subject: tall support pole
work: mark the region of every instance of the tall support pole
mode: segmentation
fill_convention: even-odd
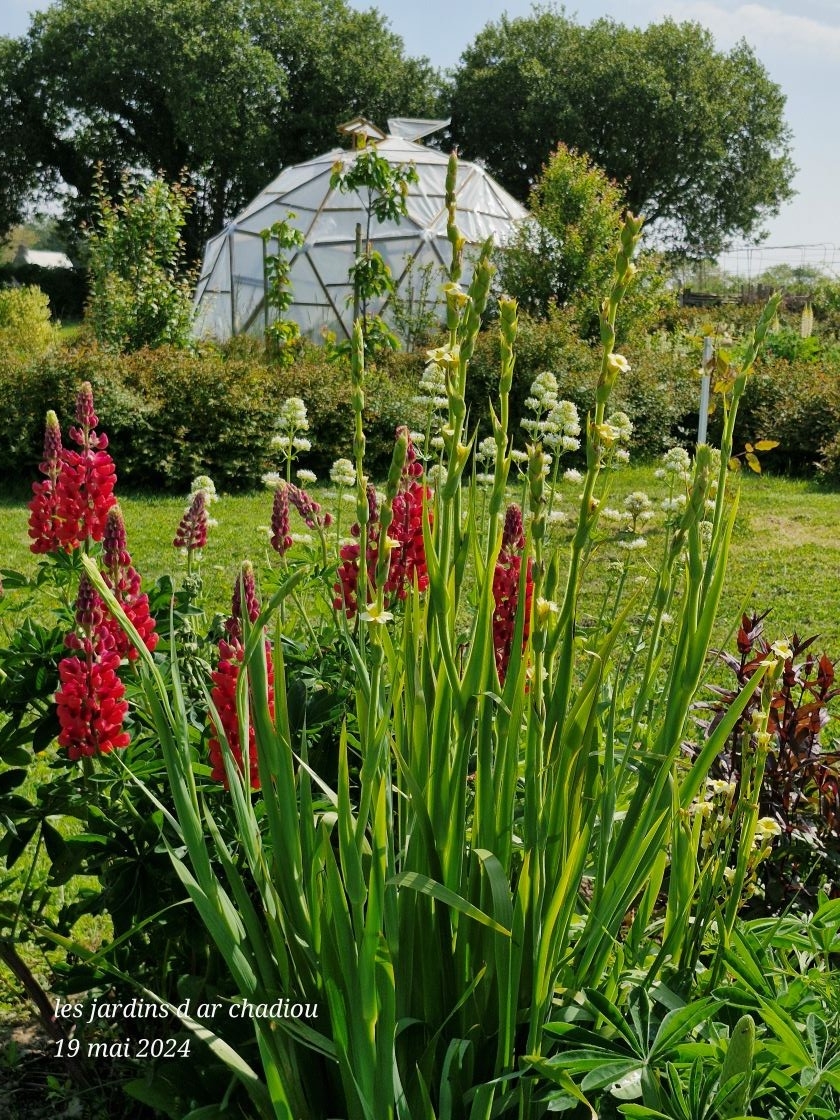
[[[701,381],[698,424],[697,444],[706,444],[710,393],[711,377],[714,364],[714,345],[712,337],[708,336],[704,340],[704,344],[701,365]]]

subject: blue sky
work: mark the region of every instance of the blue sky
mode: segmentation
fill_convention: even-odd
[[[711,30],[720,49],[727,49],[744,37],[787,96],[787,118],[794,135],[793,159],[800,170],[793,185],[799,193],[770,225],[765,249],[758,253],[744,250],[723,262],[738,271],[759,271],[764,265],[785,259],[792,263],[817,263],[840,275],[840,222],[837,199],[840,176],[840,2],[836,0],[762,0],[748,4],[734,0],[636,0],[631,5],[603,0],[583,0],[566,5],[566,12],[585,24],[603,15],[641,26],[668,16],[678,20],[696,20]],[[402,37],[409,53],[428,56],[437,67],[451,68],[480,29],[506,11],[510,16],[525,15],[531,10],[530,0],[484,0],[480,3],[446,0],[380,0],[375,5],[359,1],[354,6],[365,8],[375,6],[389,19],[392,29]],[[4,0],[0,7],[0,35],[20,35],[27,29],[30,12],[48,7],[46,0]],[[781,249],[804,244],[810,248]]]

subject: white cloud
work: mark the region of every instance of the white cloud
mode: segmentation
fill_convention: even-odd
[[[678,20],[694,20],[709,28],[723,48],[742,38],[757,47],[764,46],[773,50],[781,48],[788,54],[818,55],[824,60],[840,56],[840,27],[809,16],[779,10],[766,4],[750,3],[729,7],[707,0],[680,0],[660,7],[659,19],[669,15]]]

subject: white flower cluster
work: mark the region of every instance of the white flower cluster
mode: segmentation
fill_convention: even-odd
[[[438,411],[446,409],[448,405],[448,398],[446,388],[445,372],[443,366],[437,362],[431,361],[425,367],[419,385],[419,394],[414,399],[416,403],[431,406],[433,410]]]
[[[218,499],[216,488],[214,482],[209,476],[203,475],[195,478],[192,482],[188,501],[191,503],[199,491],[203,491],[205,495],[205,499],[208,505],[212,502]]]
[[[545,371],[537,376],[530,387],[530,394],[524,403],[534,417],[522,419],[521,424],[531,438],[560,453],[577,450],[580,445],[579,437],[581,428],[577,408],[571,401],[557,399],[558,388],[556,379],[552,373]]]
[[[673,447],[663,455],[663,466],[655,470],[655,478],[664,479],[669,476],[686,483],[691,480],[691,459],[687,451],[681,447]]]
[[[356,486],[356,471],[351,461],[345,458],[339,458],[333,464],[330,471],[330,478],[333,484],[341,488],[351,488]]]
[[[298,397],[292,397],[284,400],[280,407],[278,418],[278,433],[272,438],[272,447],[279,451],[287,458],[294,458],[298,453],[311,451],[311,444],[309,440],[299,434],[308,430],[309,426],[306,407],[304,401]]]
[[[491,485],[494,480],[494,474],[489,469],[495,462],[497,448],[494,437],[485,437],[478,445],[475,451],[476,463],[481,465],[483,469],[476,473],[476,482],[481,486]]]
[[[645,522],[651,520],[653,516],[652,506],[652,502],[649,496],[643,491],[636,491],[629,494],[624,500],[624,508],[633,519],[640,522]]]

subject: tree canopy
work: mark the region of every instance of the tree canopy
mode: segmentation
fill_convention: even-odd
[[[336,143],[336,124],[358,112],[373,117],[429,114],[435,107],[437,76],[426,61],[406,58],[402,42],[375,11],[358,12],[342,0],[59,0],[33,18],[29,33],[19,40],[0,40],[0,98],[17,111],[16,119],[0,126],[0,158],[12,152],[18,172],[0,194],[0,234],[18,219],[23,202],[36,183],[47,196],[68,187],[85,204],[92,198],[95,167],[101,162],[116,192],[123,168],[163,174],[171,183],[185,177],[197,191],[186,234],[191,252],[286,165],[303,160]]]
[[[712,35],[697,23],[676,23],[671,18],[643,29],[629,28],[604,17],[585,27],[554,8],[536,7],[530,17],[500,20],[485,27],[463,54],[452,83],[452,135],[467,158],[481,158],[509,190],[524,199],[558,141],[587,154],[621,186],[629,209],[644,215],[665,245],[693,253],[716,254],[733,236],[754,237],[793,193],[790,182],[795,170],[790,158],[791,134],[784,120],[784,96],[745,41],[728,52],[716,51]]]

